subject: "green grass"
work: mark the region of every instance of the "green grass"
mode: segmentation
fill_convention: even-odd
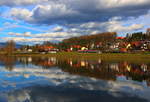
[[[109,61],[107,60],[113,61],[111,60],[115,61],[113,60],[118,61],[125,61],[140,62],[150,62],[150,54],[148,53],[138,53],[134,54],[128,53],[104,53],[100,54],[94,53],[86,53],[70,52],[58,52],[60,53],[52,54],[36,54],[32,53],[28,54],[15,54],[12,56],[24,56],[39,57],[55,57],[61,59],[67,59],[69,58],[74,60],[78,59],[76,60],[89,59],[94,60],[101,59],[105,60]]]

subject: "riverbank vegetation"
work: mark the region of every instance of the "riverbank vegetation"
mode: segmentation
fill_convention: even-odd
[[[66,59],[70,58],[74,60],[86,59],[97,60],[97,59],[110,60],[123,61],[123,60],[135,62],[150,62],[150,54],[148,53],[135,53],[137,54],[122,53],[118,54],[120,53],[104,53],[100,54],[94,53],[86,53],[70,52],[58,52],[60,53],[50,54],[39,54],[35,53],[34,55],[34,53],[26,54],[21,54],[17,53],[11,56],[22,57],[55,57],[61,59]]]

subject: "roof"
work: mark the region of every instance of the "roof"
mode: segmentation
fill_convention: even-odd
[[[116,39],[125,39],[125,37],[116,37]]]
[[[135,41],[130,43],[133,45],[138,46],[144,43],[141,41]]]
[[[40,46],[41,49],[52,49],[56,47],[50,46]]]

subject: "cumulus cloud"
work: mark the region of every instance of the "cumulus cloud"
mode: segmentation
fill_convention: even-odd
[[[0,0],[0,5],[11,6],[22,6],[20,5],[24,6],[36,4],[48,1],[49,0]]]
[[[49,38],[47,37],[52,38],[64,38],[74,36],[79,36],[79,34],[77,33],[72,33],[71,35],[67,32],[53,32],[45,33],[31,34],[31,32],[20,33],[10,32],[8,34],[13,36],[24,37],[29,37],[42,38]]]
[[[16,0],[10,1],[11,4],[8,3],[8,0],[0,0],[0,5],[3,5],[11,7],[3,16],[6,16],[14,19],[15,20],[37,25],[45,25],[43,26],[55,25],[54,28],[51,28],[50,31],[44,31],[33,28],[28,27],[21,25],[19,25],[19,27],[39,31],[39,33],[37,34],[33,34],[27,31],[25,35],[25,33],[10,33],[8,34],[14,37],[24,37],[36,39],[43,39],[48,37],[50,41],[51,40],[55,38],[58,40],[74,36],[93,34],[110,31],[121,32],[125,33],[137,30],[136,31],[140,30],[144,28],[146,23],[148,27],[150,25],[147,23],[142,19],[140,19],[145,17],[145,18],[149,19],[149,18],[150,2],[149,0],[62,0],[28,0]],[[23,5],[30,5],[33,7],[26,7]]]
[[[53,28],[52,31],[56,32],[60,32],[64,30],[65,29],[61,26],[57,26]]]
[[[8,34],[12,36],[21,37],[31,37],[31,35],[32,37],[31,32],[18,33],[10,32]]]
[[[65,38],[75,37],[76,36],[80,36],[80,33],[74,33],[70,34],[69,32],[50,32],[44,33],[32,34],[31,32],[19,33],[13,32],[9,32],[8,34],[12,37],[5,37],[4,36],[3,41],[15,40],[13,41],[20,43],[21,41],[21,43],[25,42],[32,43],[30,42],[35,43],[40,43],[46,41],[50,41],[52,42],[57,41],[61,41]]]
[[[32,12],[27,9],[16,8],[12,8],[10,11],[10,14],[8,14],[14,18],[14,19],[19,20],[32,21],[32,17],[30,17],[34,14]]]
[[[86,33],[91,34],[96,34],[102,32],[119,32],[124,33],[141,30],[144,28],[144,24],[141,22],[145,22],[141,20],[146,17],[148,18],[149,17],[148,15],[150,14],[146,14],[146,15],[140,17],[135,19],[136,18],[132,18],[126,19],[125,20],[120,17],[115,17],[111,18],[107,21],[103,22],[93,22],[83,23],[79,25],[76,25],[76,28],[78,28],[78,31],[84,30],[89,32]]]
[[[13,8],[10,12],[11,16],[17,19],[20,19],[26,21],[30,23],[41,24],[50,24],[55,22],[56,23],[82,23],[87,22],[102,21],[100,22],[106,21],[111,18],[115,16],[128,17],[134,16],[132,17],[134,17],[147,13],[150,8],[150,1],[148,0],[124,0],[80,0],[65,0],[61,1],[61,0],[54,1],[50,0],[47,4],[40,4],[36,6],[31,10],[17,8]]]
[[[45,41],[51,41],[54,39],[50,38],[32,38],[18,37],[7,37],[3,38],[4,43],[5,42],[11,40],[12,40],[18,43],[30,43],[34,44],[37,43],[41,43]],[[55,39],[58,40],[60,39]]]
[[[127,32],[141,29],[143,28],[143,25],[141,24],[133,24],[129,26],[125,26],[121,25],[117,24],[119,25],[114,25],[108,26],[108,31],[113,32],[113,31],[118,32]]]

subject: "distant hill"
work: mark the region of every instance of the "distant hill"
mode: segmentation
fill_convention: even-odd
[[[0,43],[0,48],[2,48],[6,46],[6,43],[4,42],[5,43],[1,42]],[[24,45],[17,44],[16,43],[16,48],[20,48]]]
[[[85,45],[92,43],[101,42],[113,42],[117,36],[117,33],[115,32],[104,32],[106,33],[101,33],[93,35],[88,35],[84,36],[74,37],[67,39],[65,39],[61,42],[64,44],[70,45],[74,44]]]

